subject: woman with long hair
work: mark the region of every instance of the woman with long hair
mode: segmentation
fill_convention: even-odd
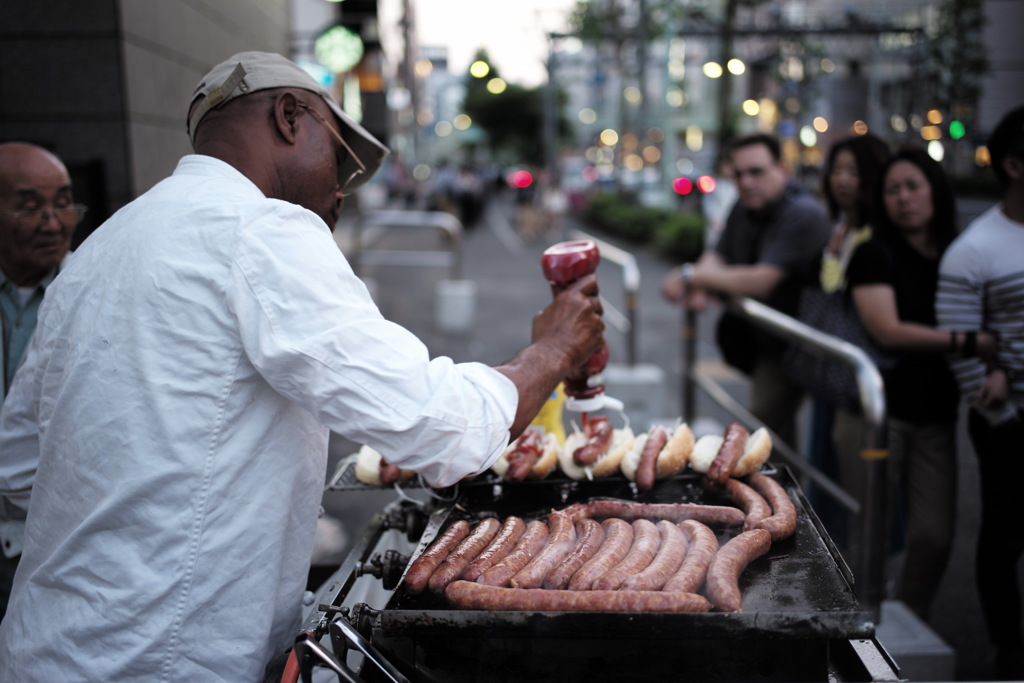
[[[834,226],[829,243],[823,251],[815,282],[809,283],[802,297],[827,297],[836,304],[849,308],[850,304],[845,297],[846,271],[850,258],[857,247],[871,237],[873,220],[876,214],[875,191],[883,168],[891,153],[888,144],[876,136],[867,133],[839,139],[830,149],[823,172],[822,191]],[[839,460],[857,456],[859,440],[835,442],[833,434],[836,410],[851,411],[846,420],[847,430],[860,434],[859,424],[852,408],[838,406],[826,397],[815,396],[812,406],[808,451],[810,463],[832,479],[841,480]],[[829,497],[821,493],[812,485],[807,492],[815,508],[836,542],[843,548],[848,542],[847,517],[845,511]],[[798,380],[803,373],[803,366],[797,369]],[[843,449],[854,451],[848,454],[840,454]],[[858,498],[861,491],[852,491]]]
[[[956,513],[956,433],[958,389],[948,365],[947,354],[971,355],[992,353],[994,338],[987,334],[952,333],[937,329],[934,308],[940,258],[957,233],[955,198],[946,173],[921,149],[906,149],[894,155],[885,166],[876,195],[878,211],[871,239],[858,246],[845,273],[854,305],[874,343],[896,355],[895,363],[884,372],[888,419],[890,499],[894,508],[903,508],[906,516],[892,514],[889,529],[905,528],[905,554],[896,596],[923,619],[928,620],[932,603],[948,563],[952,547]],[[843,484],[861,482],[863,462],[843,461]]]

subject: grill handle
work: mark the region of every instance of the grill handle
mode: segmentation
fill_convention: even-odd
[[[358,650],[371,662],[378,668],[394,683],[410,683],[409,679],[401,673],[367,640],[350,624],[344,619],[339,619],[332,622],[329,631],[336,651],[350,644]]]
[[[325,666],[337,674],[340,683],[365,683],[345,665],[337,659],[321,645],[314,635],[308,632],[303,632],[296,640],[292,653],[289,658],[282,681],[284,683],[297,683],[300,675],[303,683],[313,683],[313,669],[317,666]],[[293,662],[298,666],[292,666]]]

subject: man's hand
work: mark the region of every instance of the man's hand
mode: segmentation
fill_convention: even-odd
[[[564,354],[568,360],[567,373],[579,366],[601,347],[605,325],[602,318],[603,308],[599,297],[596,276],[588,274],[557,295],[549,305],[534,317],[532,329],[532,340],[535,345],[551,348]]]
[[[577,281],[555,297],[549,305],[534,317],[532,327],[532,344],[507,362],[494,368],[515,382],[519,395],[516,415],[510,428],[510,441],[518,437],[536,415],[559,383],[601,348],[604,340],[603,333],[605,325],[601,316],[603,309],[599,298],[596,276],[590,275]]]
[[[661,284],[661,293],[666,300],[672,303],[681,303],[685,309],[700,312],[704,311],[708,305],[709,297],[706,290],[693,285],[692,280],[688,285],[683,275],[683,268],[688,266],[692,269],[690,273],[695,273],[702,266],[690,264],[685,264],[672,270],[666,275]]]
[[[686,293],[687,289],[681,277],[681,270],[682,266],[678,266],[670,271],[663,279],[660,288],[662,296],[668,301],[672,303],[678,303],[682,301]]]

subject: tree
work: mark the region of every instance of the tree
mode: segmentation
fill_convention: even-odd
[[[985,19],[981,0],[943,0],[939,10],[936,33],[931,42],[930,53],[937,70],[940,88],[937,94],[938,104],[948,112],[960,110],[972,111],[981,94],[983,76],[988,72],[989,64],[985,45],[982,38]]]
[[[542,166],[544,162],[544,150],[540,142],[543,135],[543,89],[528,89],[515,84],[507,84],[504,91],[494,94],[487,89],[487,81],[494,77],[500,77],[496,68],[492,65],[488,77],[477,78],[467,73],[463,110],[486,134],[492,153],[498,157],[504,157],[511,161],[522,161],[532,165]],[[560,136],[568,135],[569,125],[560,115],[557,128]],[[474,58],[489,63],[485,50],[479,50]]]

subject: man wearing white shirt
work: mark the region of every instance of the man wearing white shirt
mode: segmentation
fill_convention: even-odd
[[[29,509],[24,554],[7,619],[0,628],[0,680],[260,680],[296,636],[325,471],[329,431],[375,447],[390,461],[444,487],[489,467],[536,414],[559,381],[597,349],[603,328],[594,278],[587,278],[550,304],[533,322],[534,343],[497,368],[436,358],[410,332],[384,319],[330,236],[344,197],[376,172],[388,150],[344,114],[333,98],[300,68],[276,54],[242,52],[212,69],[196,88],[187,120],[196,155],[183,157],[173,175],[115,214],[85,242],[44,303],[36,337],[0,420],[0,493]]]

